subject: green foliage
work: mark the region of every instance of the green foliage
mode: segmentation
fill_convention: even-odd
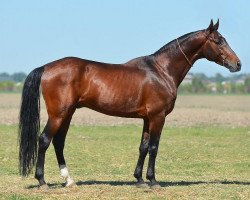
[[[217,93],[223,93],[224,89],[222,84],[220,83],[222,82],[218,82],[216,83]]]
[[[224,78],[220,73],[218,73],[215,75],[216,76],[211,79],[215,82],[222,82],[226,80],[225,76]]]
[[[10,81],[4,81],[0,82],[0,92],[21,92],[23,84],[21,83],[17,83]]]
[[[207,89],[205,86],[205,85],[202,79],[198,77],[194,77],[192,81],[192,93],[205,93]]]
[[[27,75],[26,74],[22,72],[18,72],[11,75],[7,73],[0,73],[0,92],[21,92],[22,90],[23,83]]]
[[[0,91],[13,91],[15,86],[14,82],[6,81],[2,82],[0,82]]]
[[[250,76],[248,76],[245,80],[244,84],[245,86],[245,91],[246,93],[250,93]]]
[[[192,84],[181,84],[178,89],[178,92],[182,94],[188,94],[192,93]]]
[[[191,93],[198,94],[210,93],[225,94],[250,94],[250,75],[240,74],[242,75],[235,75],[231,77],[224,77],[220,74],[216,74],[214,77],[210,77],[210,78],[205,75],[201,73],[197,73],[199,74],[192,74],[193,78],[191,83],[183,84],[182,83],[178,89],[178,93],[185,94],[193,94]]]

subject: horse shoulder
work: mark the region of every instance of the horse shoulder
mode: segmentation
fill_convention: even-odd
[[[176,98],[176,91],[175,87],[171,87],[170,88],[171,84],[167,84],[161,80],[158,79],[158,78],[151,75],[145,83],[143,89],[143,103],[145,106],[146,112],[148,116],[158,114],[156,113],[165,112],[167,116],[172,110],[173,110]]]
[[[172,111],[174,108],[177,96],[177,89],[173,81],[169,80],[166,85],[166,100],[165,111],[165,115],[167,115],[172,112]]]

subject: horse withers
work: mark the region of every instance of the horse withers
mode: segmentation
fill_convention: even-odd
[[[48,187],[44,179],[44,167],[45,153],[51,142],[53,143],[61,174],[66,179],[66,187],[71,185],[75,182],[69,175],[63,153],[65,140],[72,116],[77,108],[86,107],[105,114],[114,116],[134,118],[141,118],[144,122],[139,152],[139,158],[134,172],[134,176],[137,180],[137,186],[142,187],[146,185],[142,177],[142,173],[145,157],[149,153],[149,159],[146,177],[149,180],[152,187],[160,187],[155,178],[155,164],[161,133],[166,117],[174,108],[178,87],[196,60],[203,58],[214,62],[227,68],[232,72],[238,72],[241,68],[241,62],[234,52],[229,46],[225,39],[218,31],[219,21],[214,25],[212,20],[207,29],[190,33],[182,36],[170,42],[151,55],[136,58],[123,64],[110,64],[98,62],[72,57],[64,58],[50,63],[35,69],[27,76],[23,88],[19,127],[19,169],[21,175],[26,176],[30,174],[32,167],[36,164],[35,178],[39,181],[39,187]],[[39,87],[45,102],[48,115],[48,121],[42,133],[40,135],[40,120],[39,116],[40,106]]]

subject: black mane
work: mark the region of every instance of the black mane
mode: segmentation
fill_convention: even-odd
[[[176,43],[176,39],[175,39],[170,42],[166,44],[154,53],[152,54],[154,55],[158,55],[160,54],[169,48],[171,48],[173,44],[174,46]],[[199,32],[201,31],[194,31],[196,32],[191,32],[183,35],[178,38],[178,39],[180,42],[186,39],[187,39],[191,38]]]

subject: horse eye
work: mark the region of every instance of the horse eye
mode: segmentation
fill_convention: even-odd
[[[220,37],[216,42],[217,45],[222,45],[223,43],[223,41]]]

